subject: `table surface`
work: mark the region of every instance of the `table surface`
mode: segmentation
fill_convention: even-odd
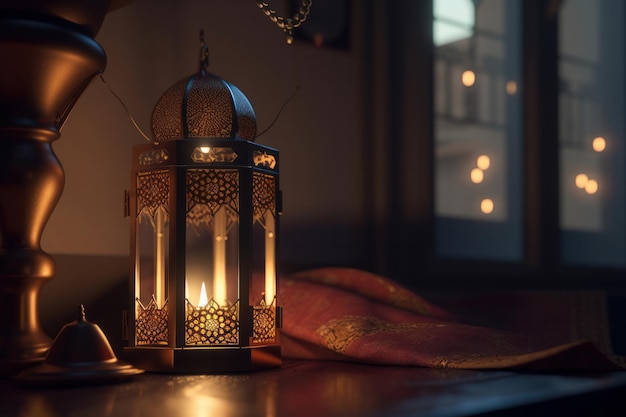
[[[124,382],[112,384],[59,388],[36,388],[21,386],[10,378],[0,379],[0,417],[22,417],[177,416],[196,417],[215,416],[242,417],[375,416],[393,417],[398,416],[476,416],[481,415],[588,416],[626,415],[626,406],[621,406],[626,389],[626,372],[570,374],[545,374],[512,372],[508,371],[437,369],[409,367],[390,367],[323,361],[286,361],[281,368],[243,374],[201,375],[175,375],[144,373]],[[623,410],[613,415],[607,412],[616,405]]]

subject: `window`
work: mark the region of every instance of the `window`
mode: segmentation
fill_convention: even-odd
[[[562,4],[559,14],[559,104],[560,220],[563,263],[574,265],[616,267],[626,267],[625,222],[625,181],[624,166],[626,161],[624,147],[626,132],[624,117],[626,113],[626,101],[624,77],[626,70],[624,59],[625,44],[624,19],[626,8],[624,2],[601,0],[591,2],[584,0],[568,0]]]
[[[383,220],[370,244],[370,258],[377,257],[374,269],[413,286],[466,282],[470,285],[533,285],[541,283],[583,283],[595,286],[622,285],[626,264],[626,46],[626,3],[609,0],[565,0],[433,0],[429,2],[373,2],[366,17],[365,59],[368,64],[364,79],[366,125],[364,147],[377,149],[375,163],[364,164],[364,189],[371,190],[369,219],[380,213]]]
[[[522,214],[521,204],[522,184],[521,178],[522,154],[521,1],[483,0],[479,2],[468,0],[434,0],[433,8],[434,76],[434,106],[435,176],[436,252],[442,257],[519,261],[523,258]]]

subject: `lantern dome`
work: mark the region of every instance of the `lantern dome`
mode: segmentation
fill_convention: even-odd
[[[237,139],[254,141],[256,134],[256,116],[252,106],[246,96],[237,87],[218,76],[202,68],[199,72],[183,79],[174,84],[160,97],[152,113],[152,131],[155,142],[160,142],[190,138],[206,138]]]

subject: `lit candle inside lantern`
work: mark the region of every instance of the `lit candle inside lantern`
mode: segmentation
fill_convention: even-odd
[[[266,257],[265,262],[265,301],[268,305],[272,303],[276,292],[276,280],[275,257],[275,219],[272,213],[268,211],[265,215],[265,223],[266,227],[265,240],[265,253]]]
[[[156,210],[155,227],[155,297],[158,307],[162,308],[164,306],[166,297],[165,274],[165,238],[164,234],[165,216],[162,209]]]
[[[227,304],[226,289],[226,250],[227,228],[227,218],[225,208],[220,208],[215,214],[213,221],[214,225],[213,233],[214,233],[214,254],[213,260],[214,264],[213,283],[213,298],[221,307]]]

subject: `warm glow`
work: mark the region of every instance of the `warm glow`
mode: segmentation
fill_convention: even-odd
[[[478,168],[473,168],[470,173],[470,178],[473,183],[477,184],[482,182],[484,178],[484,173],[482,169]]]
[[[512,95],[516,94],[517,90],[517,84],[516,82],[511,80],[506,83],[506,90],[507,94]]]
[[[489,214],[493,212],[494,208],[494,204],[493,200],[489,199],[483,199],[480,204],[481,212],[485,214]]]
[[[606,147],[606,143],[605,138],[601,137],[597,137],[593,139],[592,144],[593,151],[600,152],[604,151]]]
[[[208,299],[206,287],[204,281],[202,281],[199,299],[198,303],[198,307],[205,307],[208,303]]]
[[[162,209],[158,209],[156,212],[155,225],[155,275],[155,299],[159,308],[164,306],[166,299],[165,269],[165,261],[166,257],[165,250],[166,247],[165,242],[164,228],[165,222],[165,215]]]
[[[200,151],[205,154],[208,154],[210,151],[210,147],[206,146],[202,146],[201,148],[200,146]]]
[[[275,219],[272,213],[268,211],[265,215],[266,234],[265,235],[265,257],[266,255],[265,264],[265,300],[266,304],[271,304],[276,294],[276,280],[275,257],[275,232],[274,234],[275,226]]]
[[[462,84],[467,87],[470,87],[474,85],[476,80],[476,77],[474,72],[470,70],[467,70],[462,73],[461,81],[462,79]]]
[[[214,240],[213,244],[214,250],[214,255],[213,296],[214,300],[221,306],[225,306],[227,303],[226,286],[226,251],[227,229],[227,218],[225,209],[222,207],[214,214],[213,225]]]
[[[481,169],[482,170],[487,170],[490,166],[490,160],[489,156],[485,155],[480,155],[477,159],[477,167]]]
[[[181,397],[177,404],[180,410],[179,414],[195,417],[228,416],[236,415],[241,406],[237,402],[212,394],[214,392],[219,392],[220,389],[224,389],[223,381],[218,379],[217,381],[207,379],[199,381],[198,380],[190,381],[181,390]]]
[[[576,175],[575,180],[576,187],[580,189],[584,189],[588,183],[589,179],[587,175],[583,173],[578,173],[580,174]]]
[[[598,190],[599,186],[596,180],[592,179],[589,179],[586,184],[584,188],[587,193],[590,194],[595,194]]]

